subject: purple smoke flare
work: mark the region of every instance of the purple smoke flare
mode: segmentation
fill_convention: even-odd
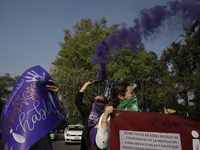
[[[154,31],[160,27],[165,25],[164,22],[165,21],[167,20],[175,17],[178,21],[183,23],[183,25],[181,26],[190,25],[195,21],[200,19],[200,2],[197,0],[185,0],[181,1],[175,0],[169,2],[164,6],[162,6],[158,5],[149,9],[142,9],[140,12],[141,15],[139,19],[141,24],[142,32],[145,37],[150,35],[154,33]],[[176,25],[180,28],[180,23]]]
[[[137,55],[137,51],[138,47],[143,47],[141,34],[139,21],[140,20],[136,19],[133,21],[135,22],[135,26],[134,27],[126,28],[126,24],[123,24],[121,29],[116,29],[116,31],[119,31],[115,34],[112,34],[108,36],[108,44],[110,52],[113,56],[115,56],[117,55],[117,51],[121,50],[123,47],[128,49],[135,54],[136,57]],[[127,46],[128,44],[129,46],[129,47]]]
[[[168,15],[169,14],[167,10],[166,11],[166,6],[160,6],[158,5],[153,8],[151,8],[147,10],[148,9],[143,9],[140,11],[141,17],[140,16],[141,25],[143,28],[143,32],[145,36],[147,36],[151,33],[149,32],[153,32],[153,30],[161,26],[162,24],[162,20],[163,22]]]
[[[98,69],[98,73],[100,74],[99,78],[97,80],[98,82],[102,82],[106,79],[107,75],[107,71],[105,67],[107,64],[106,58],[107,59],[106,55],[108,51],[109,47],[108,49],[108,44],[105,39],[102,38],[100,42],[98,43],[100,44],[96,44],[96,52],[97,56],[96,57],[93,53],[92,58],[92,62],[95,63],[99,63],[101,67],[101,69]]]
[[[134,26],[129,28],[126,28],[126,24],[124,22],[121,29],[117,28],[115,28],[115,34],[111,34],[108,38],[108,42],[110,53],[116,56],[118,51],[123,47],[125,47],[128,43],[130,51],[134,53],[136,57],[137,55],[138,48],[139,48],[143,47],[142,38],[143,37],[145,38],[153,34],[154,34],[155,31],[159,31],[161,26],[165,26],[170,24],[165,22],[171,19],[171,20],[175,21],[174,19],[178,20],[179,24],[175,24],[180,28],[180,23],[183,23],[183,25],[181,26],[190,25],[196,21],[196,20],[200,21],[200,1],[196,0],[182,0],[184,1],[172,0],[174,1],[170,1],[165,5],[157,5],[148,9],[146,8],[145,8],[140,11],[140,15],[139,18],[136,18],[132,21],[134,21]]]
[[[170,18],[173,22],[177,21],[177,26],[178,28],[186,26],[190,26],[196,21],[198,24],[193,27],[199,26],[200,18],[200,0],[183,0],[181,1],[177,0],[173,0],[162,6],[157,5],[149,9],[145,8],[141,10],[139,18],[135,18],[133,21],[135,26],[127,28],[125,23],[122,24],[122,28],[114,28],[113,30],[115,34],[108,35],[108,43],[102,38],[99,44],[96,44],[96,50],[97,56],[92,55],[92,63],[100,63],[101,69],[102,70],[98,70],[101,75],[99,80],[104,81],[106,76],[106,71],[105,67],[107,63],[105,54],[106,55],[109,49],[109,53],[113,55],[113,56],[117,56],[117,52],[124,48],[128,48],[137,57],[138,49],[143,47],[142,38],[146,38],[150,36],[156,32],[161,31],[161,27],[165,26],[170,25]],[[172,28],[176,28],[173,25]],[[198,36],[200,35],[199,32]]]

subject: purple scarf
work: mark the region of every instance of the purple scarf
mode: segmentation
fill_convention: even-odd
[[[89,116],[88,121],[88,125],[89,127],[93,127],[97,122],[99,117],[104,109],[104,106],[102,104],[95,102],[92,104],[92,110]]]

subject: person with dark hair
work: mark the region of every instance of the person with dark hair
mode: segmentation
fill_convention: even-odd
[[[110,149],[109,141],[110,135],[110,115],[113,113],[114,109],[123,110],[136,111],[140,111],[138,107],[138,102],[135,94],[133,88],[129,85],[131,84],[123,83],[116,85],[111,91],[111,96],[109,99],[109,106],[105,108],[105,110],[104,114],[102,114],[99,120],[99,123],[96,138],[96,143],[99,149],[104,149],[106,148],[108,150]],[[169,109],[164,108],[164,113],[167,114],[172,114],[176,112],[175,110]]]
[[[112,108],[116,108],[122,110],[123,110],[123,108],[119,108],[120,106],[124,106],[125,108],[125,106],[124,102],[128,102],[122,100],[128,98],[130,99],[128,100],[132,102],[132,99],[129,98],[131,98],[135,98],[133,97],[137,98],[136,97],[134,91],[131,86],[127,83],[122,83],[120,84],[119,84],[112,89],[111,94],[112,92],[112,97],[110,97],[109,101],[109,105],[112,106],[114,107]],[[138,102],[137,100],[136,103],[137,109],[136,107],[135,111],[138,111]],[[131,108],[130,106],[129,109],[127,108],[129,111]]]
[[[108,103],[108,101],[106,97],[102,95],[97,95],[94,100],[93,98],[91,101],[92,103],[92,108],[88,108],[86,104],[83,103],[83,98],[84,92],[87,88],[87,87],[95,82],[96,81],[87,81],[78,93],[75,100],[75,103],[81,114],[85,120],[83,134],[82,132],[81,146],[81,150],[98,150],[97,146],[96,145],[95,139],[97,131],[98,124],[98,120]]]

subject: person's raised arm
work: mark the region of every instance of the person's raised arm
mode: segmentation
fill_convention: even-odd
[[[113,106],[109,106],[105,108],[105,111],[103,115],[102,119],[100,123],[101,123],[101,127],[103,128],[107,128],[108,126],[108,120],[107,122],[109,115],[110,117],[111,112],[112,114],[114,109],[113,110]]]
[[[85,115],[91,111],[92,110],[88,108],[86,104],[83,103],[83,97],[84,93],[88,86],[94,83],[94,82],[89,81],[85,83],[79,91],[77,95],[76,96],[75,100],[75,104],[77,107],[82,116],[85,117]]]
[[[99,120],[99,123],[97,131],[96,139],[96,143],[98,147],[98,148],[103,149],[104,149],[109,146],[110,136],[110,116],[113,112],[114,109],[113,106],[107,106],[105,109],[104,115],[103,113]]]

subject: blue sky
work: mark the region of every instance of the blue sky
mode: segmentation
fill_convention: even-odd
[[[34,66],[39,65],[49,72],[52,63],[55,59],[60,49],[59,42],[64,42],[64,30],[69,28],[73,34],[72,26],[74,25],[82,19],[91,17],[92,21],[99,20],[104,16],[108,21],[107,25],[108,27],[115,23],[126,23],[129,27],[133,26],[133,19],[139,17],[139,11],[144,8],[149,8],[158,5],[164,5],[170,0],[97,0],[0,0],[0,52],[1,50],[0,59],[0,77],[8,73],[13,77],[21,74],[29,68]],[[183,32],[181,29],[173,32],[167,28],[163,28],[161,33],[149,38],[148,40],[144,41],[146,50],[151,50],[155,52],[160,56],[163,50],[172,42],[180,36]]]

